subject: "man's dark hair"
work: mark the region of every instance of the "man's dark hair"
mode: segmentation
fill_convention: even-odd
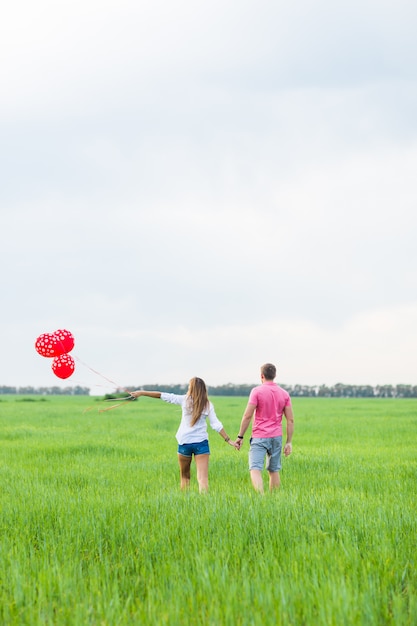
[[[261,368],[261,373],[265,378],[267,380],[274,380],[276,376],[276,368],[273,364],[269,363],[265,363]]]

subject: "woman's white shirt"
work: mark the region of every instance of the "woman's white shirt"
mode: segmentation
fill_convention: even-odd
[[[223,426],[217,417],[212,403],[210,401],[208,407],[203,412],[199,419],[194,426],[191,427],[192,413],[187,405],[187,395],[181,395],[165,392],[161,392],[161,399],[168,403],[179,405],[182,407],[182,416],[179,428],[176,434],[176,438],[179,444],[190,443],[196,443],[208,439],[207,418],[212,429],[218,432],[222,430]]]

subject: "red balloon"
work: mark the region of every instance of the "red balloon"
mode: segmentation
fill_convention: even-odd
[[[54,358],[52,364],[52,370],[55,375],[61,379],[65,379],[69,377],[74,373],[75,367],[75,362],[72,356],[68,354],[63,354]]]
[[[54,332],[53,335],[56,339],[57,343],[56,346],[56,350],[54,356],[59,356],[69,352],[73,349],[75,344],[73,335],[69,330],[61,329]]]
[[[36,351],[42,356],[50,358],[56,356],[57,342],[57,338],[52,334],[48,333],[44,333],[36,339],[35,346]]]

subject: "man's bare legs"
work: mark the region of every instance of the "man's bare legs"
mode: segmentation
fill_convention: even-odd
[[[252,484],[255,490],[259,493],[264,494],[264,488],[262,476],[262,470],[252,469],[250,472]],[[280,487],[280,476],[279,472],[269,472],[269,488],[270,492],[274,491]]]
[[[273,491],[280,488],[280,475],[278,471],[276,472],[269,472],[269,489],[271,493]]]
[[[264,493],[264,489],[262,475],[262,471],[257,469],[251,469],[250,472],[252,484],[256,492],[263,494]]]

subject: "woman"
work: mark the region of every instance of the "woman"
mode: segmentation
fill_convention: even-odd
[[[130,393],[133,397],[138,398],[142,396],[161,399],[166,402],[182,406],[182,418],[176,436],[178,443],[178,456],[180,471],[181,489],[187,489],[190,484],[190,471],[193,454],[196,463],[198,484],[200,493],[208,492],[208,469],[210,453],[206,420],[208,418],[211,428],[219,433],[228,444],[237,448],[236,442],[232,442],[217,417],[213,406],[208,397],[205,383],[201,378],[195,377],[190,380],[187,395],[180,395],[166,392],[138,390]]]

